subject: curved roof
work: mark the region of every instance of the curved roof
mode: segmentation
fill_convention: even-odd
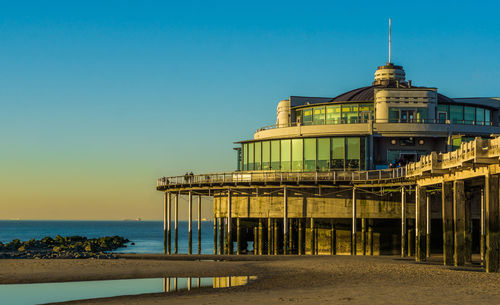
[[[374,88],[387,88],[387,86],[366,86],[349,91],[339,95],[331,100],[331,102],[374,102]],[[437,93],[438,97],[438,103],[456,103],[454,100],[439,93]],[[425,88],[423,87],[412,87],[415,88]]]

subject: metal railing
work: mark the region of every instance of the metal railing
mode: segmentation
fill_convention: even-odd
[[[406,176],[406,167],[389,169],[360,171],[339,171],[317,172],[277,172],[273,171],[257,172],[238,172],[216,173],[176,176],[159,178],[157,182],[158,187],[194,185],[230,184],[241,183],[319,183],[354,182],[374,180],[379,180],[403,178]]]

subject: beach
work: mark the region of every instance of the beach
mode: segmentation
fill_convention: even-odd
[[[442,265],[439,257],[433,257],[428,263],[416,263],[411,259],[387,256],[376,257],[360,256],[226,256],[188,256],[134,255],[122,255],[120,259],[52,260],[0,260],[0,284],[29,283],[142,278],[254,275],[259,278],[245,286],[219,289],[202,288],[189,291],[149,294],[68,302],[64,304],[271,304],[473,304],[500,304],[500,274],[483,272],[478,265],[470,265],[462,268],[446,267]]]

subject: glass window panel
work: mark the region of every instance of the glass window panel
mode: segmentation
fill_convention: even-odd
[[[254,170],[254,143],[249,143],[248,158],[248,170]]]
[[[341,106],[339,105],[335,105],[331,106],[327,106],[326,109],[326,124],[338,124],[342,122],[340,122],[341,114]]]
[[[313,117],[313,113],[312,108],[305,108],[307,109],[303,109],[303,123],[304,125],[308,125],[312,124]]]
[[[307,138],[305,139],[304,140],[304,167],[306,171],[312,171],[316,170],[316,138]]]
[[[256,142],[254,143],[255,147],[255,158],[254,169],[257,170],[261,170],[261,142]]]
[[[475,107],[471,107],[465,106],[464,109],[464,124],[475,124],[476,118],[476,109]]]
[[[242,170],[248,170],[248,144],[246,143],[242,145],[243,151],[243,163]]]
[[[390,107],[389,110],[389,122],[399,122],[399,117],[400,113],[399,112],[399,108]]]
[[[426,108],[417,108],[417,116],[416,121],[419,122],[427,122],[428,116],[428,109]]]
[[[358,137],[347,137],[346,140],[347,147],[347,151],[346,156],[347,165],[346,167],[350,169],[359,169],[360,163],[360,138]]]
[[[485,110],[485,125],[490,125],[491,123],[491,115],[490,110],[486,109]]]
[[[480,125],[484,125],[485,117],[485,110],[482,108],[476,108],[476,124]]]
[[[297,123],[302,122],[302,110],[296,110],[295,113],[295,119]]]
[[[291,140],[281,140],[281,170],[290,170],[291,168]]]
[[[354,105],[342,105],[342,122],[345,123],[357,123],[358,119],[358,105],[356,104]]]
[[[460,137],[458,138],[453,138],[452,141],[452,149],[455,150],[459,148],[462,142],[462,138]]]
[[[270,143],[269,141],[266,141],[262,142],[262,169],[265,170],[269,170],[270,168]]]
[[[448,105],[444,105],[440,104],[442,105],[438,105],[438,112],[444,112],[448,113],[449,112],[449,108]]]
[[[293,139],[292,142],[292,170],[297,171],[302,171],[303,169],[303,154],[304,150],[303,143],[303,139]]]
[[[324,124],[325,122],[325,107],[316,107],[314,108],[313,109],[313,124],[318,125]]]
[[[463,106],[454,105],[450,105],[450,119],[453,124],[463,124],[463,119],[464,121],[463,114]]]
[[[271,169],[274,170],[279,170],[280,168],[280,141],[278,140],[275,140],[271,141]]]
[[[366,137],[360,137],[360,169],[363,170],[367,169],[366,166]]]
[[[321,171],[326,171],[329,169],[330,157],[330,138],[318,138],[317,141],[317,168]]]
[[[344,169],[344,163],[345,145],[345,141],[343,137],[334,137],[336,138],[331,138],[331,167],[334,169]]]

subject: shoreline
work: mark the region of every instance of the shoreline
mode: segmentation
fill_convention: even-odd
[[[12,284],[124,279],[176,277],[197,277],[254,275],[259,278],[245,286],[217,289],[202,288],[190,291],[148,294],[66,302],[62,304],[162,304],[168,299],[169,304],[271,304],[280,303],[303,304],[328,304],[332,303],[365,304],[394,304],[398,303],[423,304],[464,304],[473,302],[477,304],[500,303],[500,274],[486,273],[477,265],[469,265],[463,268],[446,267],[442,266],[440,257],[434,256],[428,263],[417,263],[412,259],[392,256],[251,256],[178,255],[174,256],[125,254],[118,259],[108,260],[91,259],[81,260],[36,260],[30,259],[0,260],[0,284]]]

